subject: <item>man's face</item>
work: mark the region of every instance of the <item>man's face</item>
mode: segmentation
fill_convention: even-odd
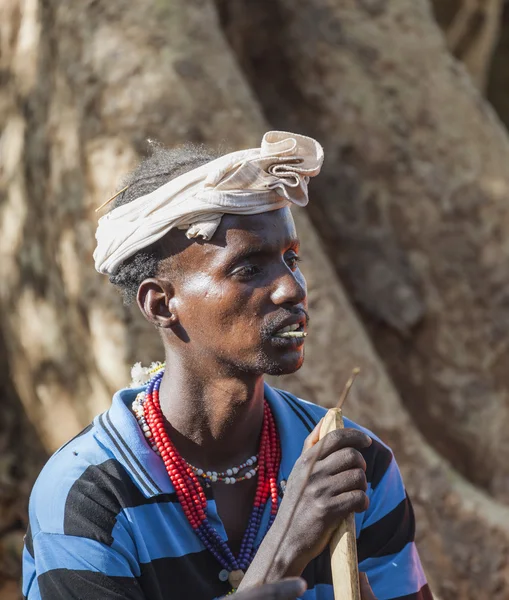
[[[304,354],[304,338],[281,336],[281,329],[290,326],[304,332],[307,324],[307,296],[305,280],[298,266],[299,245],[292,216],[288,208],[251,216],[225,215],[211,242],[193,241],[177,256],[180,274],[175,280],[173,304],[179,323],[177,328],[181,342],[177,345],[186,361],[193,361],[196,367],[227,373],[244,372],[256,374],[268,373],[274,375],[294,372],[302,365]]]

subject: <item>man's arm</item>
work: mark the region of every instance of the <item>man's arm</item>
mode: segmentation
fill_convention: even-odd
[[[424,575],[415,543],[415,520],[412,506],[405,489],[398,466],[390,450],[375,438],[370,448],[365,451],[364,455],[369,466],[367,474],[370,504],[368,510],[364,513],[357,542],[359,569],[366,572],[376,597],[380,600],[402,599],[407,600],[431,600],[432,596]]]

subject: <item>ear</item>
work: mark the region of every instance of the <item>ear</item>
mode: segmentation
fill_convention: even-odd
[[[148,278],[143,281],[138,288],[137,297],[137,303],[142,313],[149,322],[160,328],[171,328],[178,324],[178,318],[175,311],[174,292],[174,288],[170,282],[156,278]]]

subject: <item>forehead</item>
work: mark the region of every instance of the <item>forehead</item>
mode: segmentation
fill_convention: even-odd
[[[283,208],[278,210],[255,215],[224,215],[218,229],[210,242],[210,246],[232,247],[232,249],[242,246],[255,244],[261,246],[279,246],[284,247],[298,240],[293,218],[289,208]]]

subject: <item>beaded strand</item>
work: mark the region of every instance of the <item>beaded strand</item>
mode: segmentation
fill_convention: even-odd
[[[251,467],[257,462],[258,458],[257,456],[253,456],[237,467],[233,467],[221,472],[209,471],[205,471],[192,465],[187,463],[199,477],[210,480],[212,482],[223,482],[226,484],[233,484],[245,480],[250,479],[255,476],[259,466],[255,466],[247,471],[244,475],[237,477],[235,476],[242,470]]]

